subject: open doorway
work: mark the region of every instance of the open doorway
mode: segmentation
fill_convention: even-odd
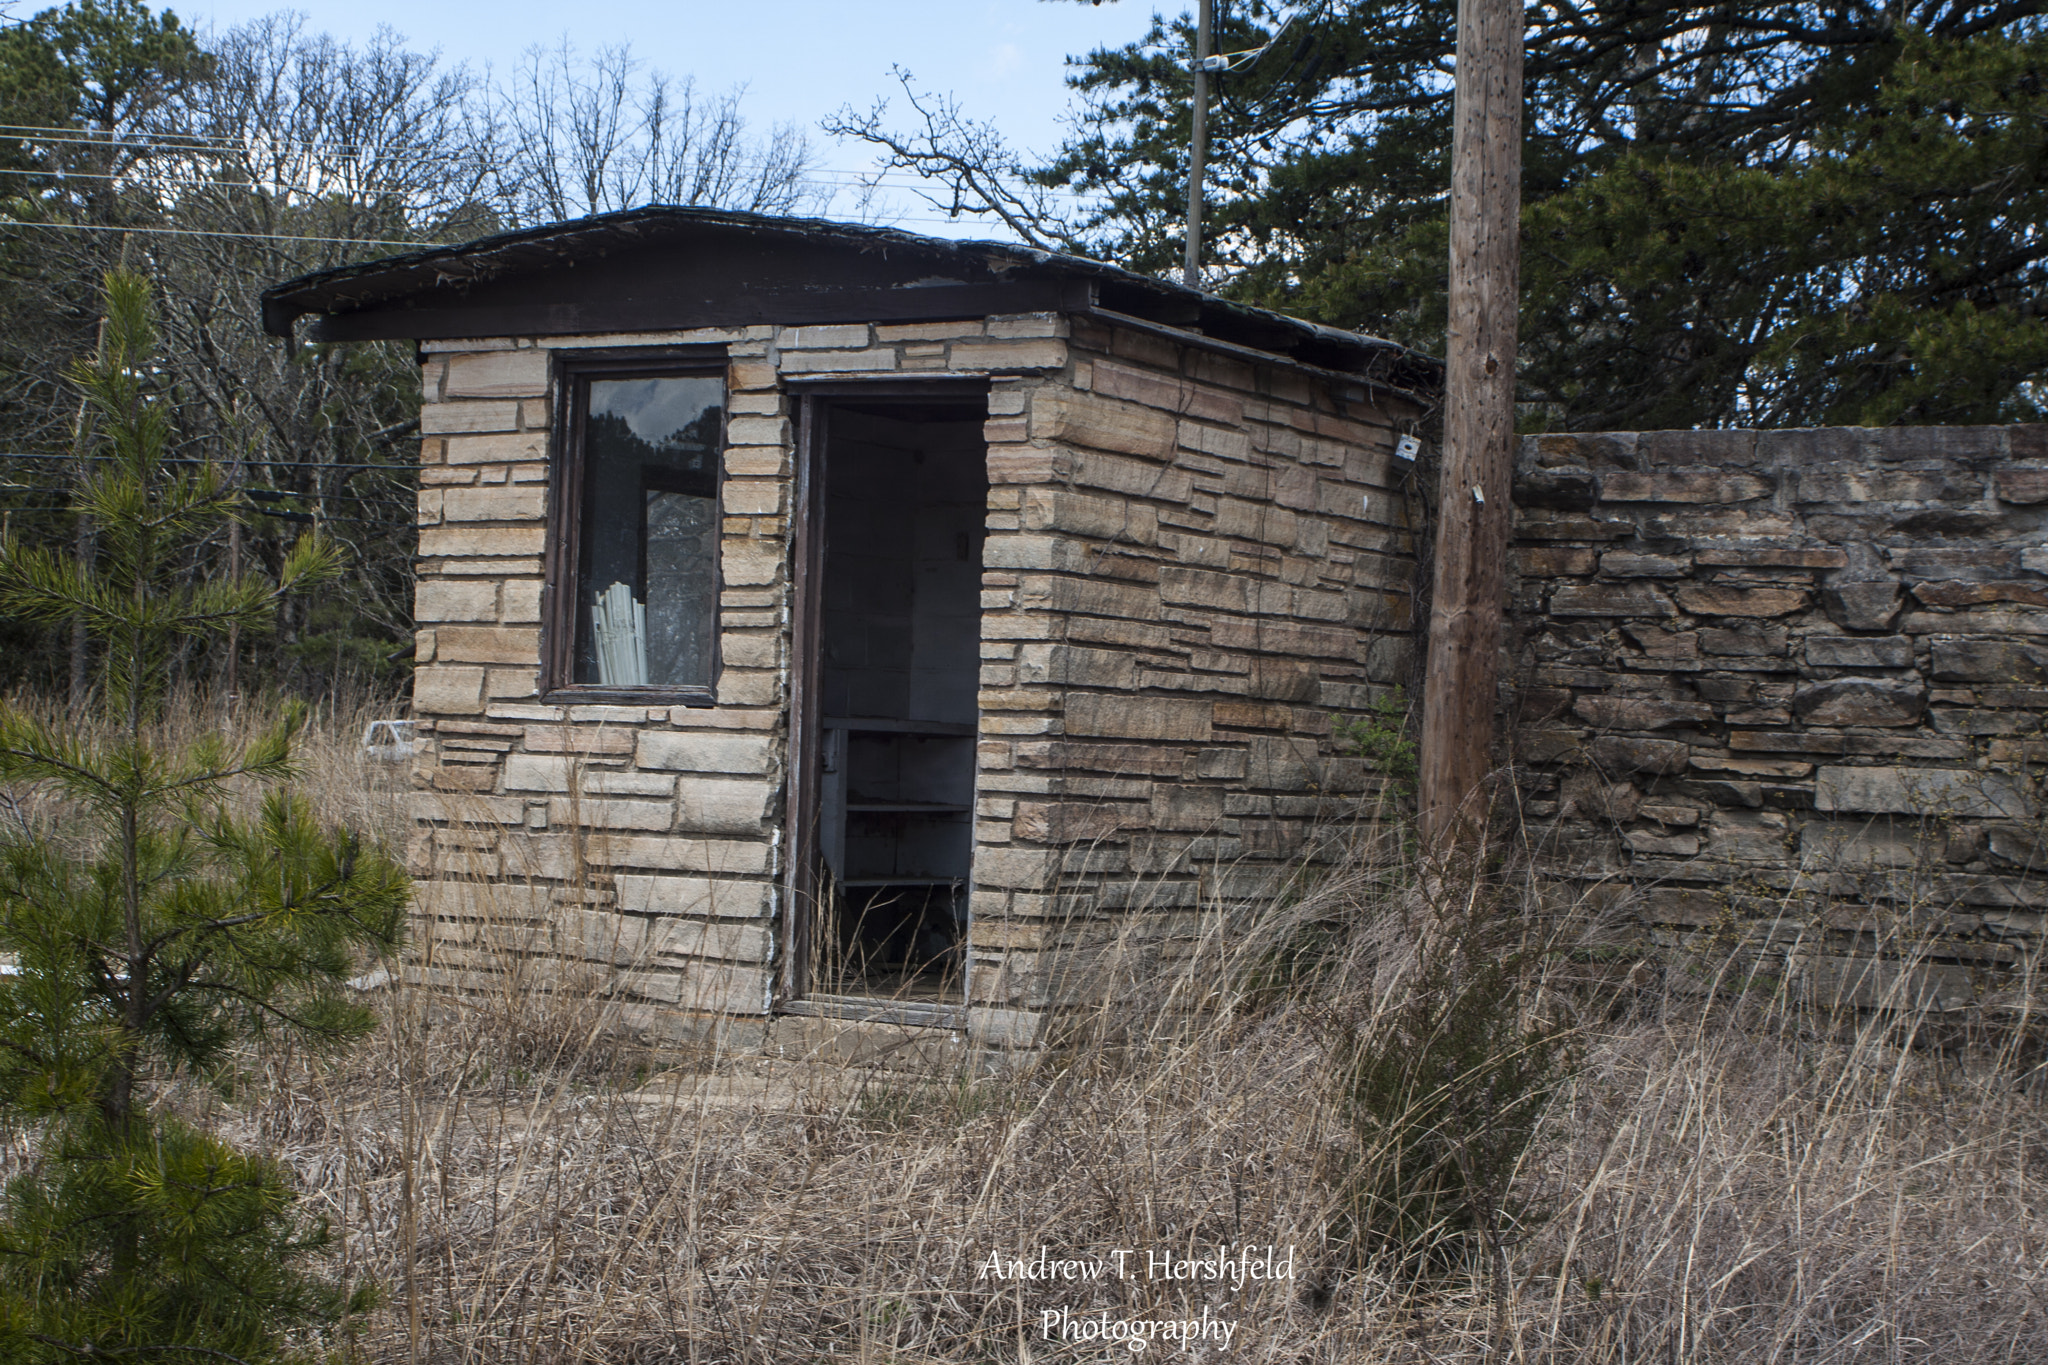
[[[987,491],[983,399],[977,393],[971,400],[813,400],[810,613],[799,609],[799,629],[811,632],[806,688],[813,718],[801,778],[813,791],[813,835],[796,850],[808,863],[807,996],[944,1004],[962,1004],[973,852],[982,549]]]

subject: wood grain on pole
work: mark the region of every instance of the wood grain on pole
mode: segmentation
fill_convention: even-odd
[[[1476,830],[1484,812],[1481,785],[1489,768],[1510,530],[1518,278],[1518,242],[1523,40],[1521,0],[1460,0],[1458,11],[1444,437],[1425,689],[1420,794],[1424,842],[1438,844]]]

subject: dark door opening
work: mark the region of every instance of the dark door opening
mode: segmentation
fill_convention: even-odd
[[[809,861],[808,994],[961,1004],[972,870],[979,671],[981,561],[987,498],[983,400],[971,402],[843,401],[832,403],[814,476],[812,619],[812,648],[800,651],[813,669],[806,688],[815,706],[805,781],[814,785],[815,835],[796,855]]]

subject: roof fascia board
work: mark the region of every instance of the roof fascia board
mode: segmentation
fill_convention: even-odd
[[[360,310],[314,315],[305,332],[312,341],[417,340],[510,336],[566,336],[773,324],[790,325],[940,320],[1023,313],[1073,311],[1088,307],[1093,297],[1086,281],[1044,279],[982,284],[884,288],[861,286],[838,290],[746,291],[721,300],[591,300],[587,302],[468,305],[458,302],[426,307],[368,307]]]

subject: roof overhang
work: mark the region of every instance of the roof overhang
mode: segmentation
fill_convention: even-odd
[[[1109,311],[1288,361],[1419,394],[1441,390],[1441,362],[1393,343],[1254,308],[1103,263],[1014,244],[934,239],[887,228],[692,208],[653,206],[526,229],[309,274],[264,291],[262,322],[271,335],[291,338],[301,317],[312,317],[306,336],[317,341],[583,335],[756,325],[940,319],[1020,313]]]

